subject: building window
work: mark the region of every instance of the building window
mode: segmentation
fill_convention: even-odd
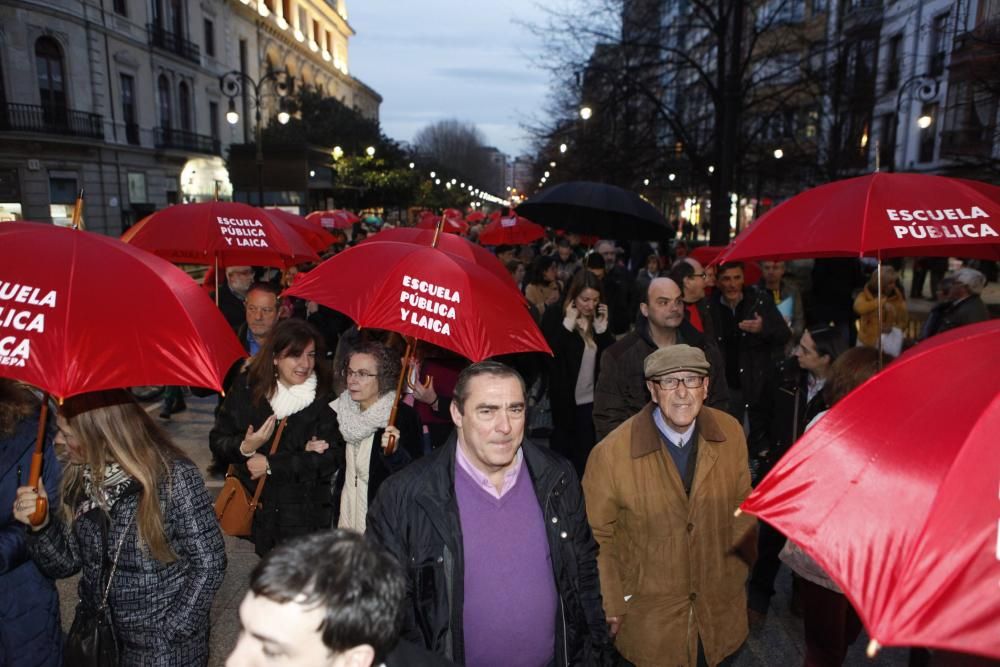
[[[320,39],[320,28],[318,20],[312,20],[312,28],[310,36],[310,40],[318,44]]]
[[[158,100],[160,119],[160,125],[165,129],[169,130],[172,124],[171,117],[170,84],[166,75],[161,74],[158,80]]]
[[[113,5],[114,12],[120,15],[124,16],[128,16],[127,5],[127,0],[114,0]]]
[[[902,34],[893,37],[889,40],[886,67],[886,84],[885,89],[887,92],[896,90],[899,83],[901,64]]]
[[[54,39],[47,37],[38,38],[35,46],[36,64],[40,101],[43,108],[43,115],[46,123],[64,125],[67,120],[67,103],[62,51],[58,44]]]
[[[77,178],[68,176],[50,176],[50,216],[54,224],[66,227],[72,225],[72,216],[78,191]]]
[[[932,21],[930,39],[930,61],[928,65],[928,75],[934,77],[941,76],[944,72],[944,66],[946,54],[947,30],[949,16],[948,12],[935,17]]]
[[[889,170],[894,169],[894,163],[896,144],[897,118],[894,112],[882,115],[881,119],[878,149],[879,153],[880,167]]]
[[[209,115],[210,135],[214,140],[218,140],[220,137],[219,106],[218,102],[209,102]]]
[[[133,205],[148,202],[146,178],[146,174],[141,172],[128,172],[127,177],[129,199],[129,203]]]
[[[931,117],[931,123],[925,128],[920,129],[919,138],[919,147],[918,162],[930,162],[934,160],[935,156],[935,146],[938,106],[937,102],[923,105],[920,117],[927,116]]]
[[[282,15],[285,20],[290,24],[292,23],[291,19],[292,19],[291,3],[290,0],[282,0]]]
[[[125,125],[126,139],[129,144],[136,145],[140,144],[135,102],[134,77],[126,74],[120,74],[121,98],[123,121]]]
[[[192,129],[191,106],[191,100],[190,89],[187,83],[183,82],[179,84],[179,112],[181,129],[186,132],[190,132]]]
[[[204,45],[206,54],[213,57],[216,55],[214,35],[214,22],[206,18],[203,22],[204,26]]]

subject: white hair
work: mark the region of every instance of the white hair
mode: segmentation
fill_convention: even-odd
[[[964,267],[956,271],[950,276],[952,280],[966,286],[972,294],[977,295],[981,293],[985,287],[986,281],[985,275],[975,269]]]

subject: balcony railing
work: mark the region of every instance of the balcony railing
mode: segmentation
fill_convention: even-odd
[[[196,44],[166,29],[163,25],[153,23],[147,25],[150,45],[168,51],[193,62],[200,63],[200,49]]]
[[[171,128],[157,127],[154,131],[154,139],[156,148],[164,148],[182,150],[217,155],[221,155],[221,141],[208,136]]]
[[[77,111],[65,107],[34,105],[15,103],[0,104],[0,130],[66,135],[96,139],[104,139],[104,128],[102,115]]]

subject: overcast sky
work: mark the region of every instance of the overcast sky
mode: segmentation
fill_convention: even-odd
[[[347,0],[348,21],[358,34],[349,41],[350,72],[384,97],[380,112],[383,131],[392,139],[411,142],[418,131],[433,121],[451,118],[473,122],[485,135],[488,142],[514,157],[528,150],[528,141],[519,125],[541,110],[548,90],[548,75],[530,64],[540,55],[541,47],[530,32],[513,22],[513,18],[538,22],[541,12],[535,5],[536,0],[423,0],[416,2],[401,0]]]

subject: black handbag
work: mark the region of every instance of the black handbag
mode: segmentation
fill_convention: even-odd
[[[115,572],[119,556],[126,538],[131,531],[131,523],[120,538],[110,569],[100,605],[96,610],[90,609],[82,602],[77,606],[74,619],[64,645],[64,665],[75,667],[119,667],[119,647],[110,608],[107,603],[110,589]],[[106,546],[102,551],[102,565],[107,563]],[[102,525],[105,546],[107,542],[106,523]]]

